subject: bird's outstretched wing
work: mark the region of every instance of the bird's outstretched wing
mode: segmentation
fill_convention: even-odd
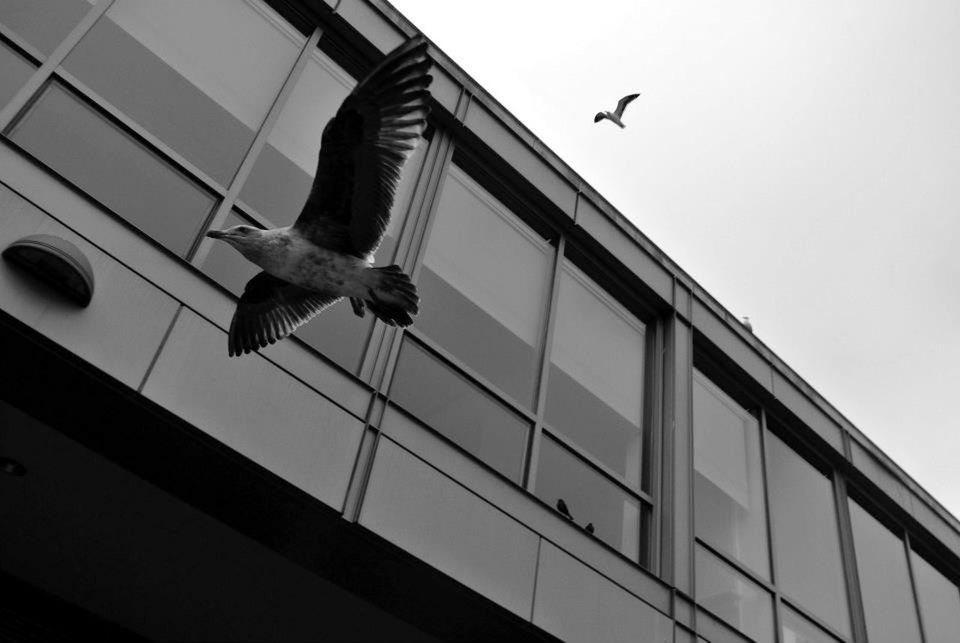
[[[294,227],[319,245],[344,253],[365,257],[377,248],[387,227],[396,188],[404,162],[412,154],[427,124],[431,61],[426,56],[427,42],[419,35],[395,49],[350,93],[323,132],[317,170],[309,197]]]
[[[304,289],[272,276],[265,272],[260,272],[247,283],[230,324],[228,346],[229,356],[235,356],[259,349],[287,336],[304,323],[339,299],[339,295],[318,293]]]
[[[618,117],[621,117],[627,105],[639,96],[641,94],[637,93],[624,96],[619,100],[616,108],[615,113]]]
[[[595,123],[599,122],[605,118],[606,118],[606,116],[603,112],[599,112],[594,116],[594,121]]]

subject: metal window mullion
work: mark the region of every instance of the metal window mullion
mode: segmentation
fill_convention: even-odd
[[[844,575],[846,583],[850,623],[854,643],[867,643],[866,624],[858,573],[854,540],[848,502],[848,497],[845,477],[834,469],[833,476],[833,486],[839,532]]]
[[[764,578],[741,562],[731,557],[731,555],[715,547],[702,538],[696,537],[694,542],[740,574],[744,576],[753,583],[759,586],[770,594],[776,593],[776,589],[774,585],[771,581]]]
[[[89,11],[45,60],[27,82],[0,112],[0,132],[6,133],[9,127],[22,110],[28,106],[36,93],[40,91],[51,76],[78,43],[93,27],[98,20],[107,12],[115,0],[103,0],[92,7]]]
[[[839,632],[831,625],[827,623],[799,602],[788,595],[782,593],[778,593],[782,604],[786,605],[790,609],[798,614],[835,638],[841,641],[849,641],[849,635],[845,635]]]
[[[926,643],[926,636],[923,616],[920,604],[920,599],[917,587],[915,575],[913,567],[912,552],[910,541],[910,536],[908,530],[902,529],[904,546],[911,588],[914,600],[914,605],[916,612],[918,625],[920,630],[921,642]]]
[[[200,266],[206,258],[212,248],[213,241],[205,236],[206,229],[222,227],[233,206],[243,185],[251,172],[260,152],[266,144],[270,133],[314,51],[323,32],[321,28],[316,28],[307,39],[272,104],[258,129],[232,179],[219,205],[201,228],[201,234],[194,242],[186,258],[193,265]]]
[[[11,48],[20,55],[28,59],[34,67],[38,68],[42,66],[47,57],[41,51],[32,45],[2,23],[0,23],[0,42]],[[34,73],[37,73],[35,68]]]
[[[415,220],[404,224],[413,226],[409,237],[405,241],[404,248],[398,240],[395,258],[415,283],[419,280],[419,274],[428,238],[436,216],[442,184],[453,155],[454,143],[449,132],[438,128],[434,133],[430,152],[435,154],[432,159],[424,158],[425,167],[421,169],[422,185],[421,201],[416,209]],[[360,378],[370,382],[375,389],[386,395],[390,388],[405,333],[415,328],[400,329],[393,327],[384,327],[379,342],[369,350],[361,369]]]
[[[561,234],[555,247],[554,262],[551,278],[549,295],[541,339],[540,365],[534,411],[535,419],[528,442],[522,487],[533,494],[539,462],[539,457],[545,414],[547,387],[552,355],[552,350],[560,282],[566,242],[566,236]]]
[[[781,598],[777,585],[779,578],[777,571],[776,554],[776,543],[773,526],[767,470],[767,421],[765,408],[759,407],[759,428],[761,467],[761,482],[763,486],[762,494],[764,506],[765,520],[765,529],[768,541],[768,562],[771,584],[773,591],[775,640],[782,641],[782,633]]]

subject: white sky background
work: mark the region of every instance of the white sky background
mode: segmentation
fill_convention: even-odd
[[[411,21],[736,316],[749,315],[757,335],[954,514],[960,516],[960,95],[960,3],[955,0],[849,0],[692,2],[516,0],[390,0]],[[626,130],[591,120],[598,110],[612,109],[623,94],[642,92],[625,113]]]

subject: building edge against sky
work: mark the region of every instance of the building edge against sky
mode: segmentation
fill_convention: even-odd
[[[176,639],[307,638],[432,640],[436,638],[685,641],[948,641],[960,626],[960,523],[459,68],[435,48],[432,126],[401,180],[391,228],[377,258],[411,271],[424,296],[424,313],[405,333],[354,317],[341,305],[261,355],[227,359],[225,330],[250,266],[202,237],[204,230],[237,222],[279,226],[291,222],[308,188],[321,128],[359,77],[416,29],[383,0],[297,1],[164,5],[132,0],[13,2],[0,11],[0,246],[36,234],[53,234],[74,243],[92,264],[96,284],[90,307],[81,310],[6,261],[0,270],[0,312],[5,360],[0,368],[0,453],[9,476],[0,476],[0,578],[6,590],[1,631],[14,637],[66,631]]]

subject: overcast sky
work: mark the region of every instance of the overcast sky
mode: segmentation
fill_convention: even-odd
[[[411,21],[736,316],[749,315],[760,338],[955,515],[960,516],[960,98],[960,3],[955,0],[810,0],[803,2],[687,2],[522,0],[390,0]],[[642,92],[625,113],[626,130],[591,120],[599,109],[612,109],[623,94]]]

